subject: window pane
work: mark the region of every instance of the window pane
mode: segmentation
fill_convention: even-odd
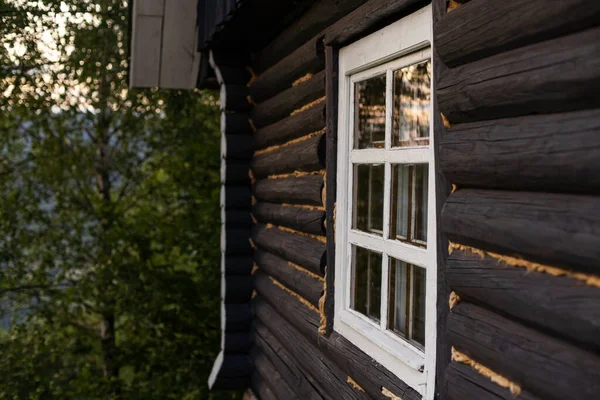
[[[425,278],[426,272],[423,268],[409,264],[403,261],[390,258],[389,285],[388,322],[388,329],[411,342],[421,348],[424,348],[425,326]]]
[[[367,232],[381,235],[383,228],[383,218],[384,164],[375,165],[360,164],[355,166],[354,177],[354,197],[353,201],[354,207],[353,228]]]
[[[359,82],[355,83],[354,90],[355,104],[354,125],[355,149],[376,148],[383,148],[385,141],[385,104],[386,78],[384,74]]]
[[[426,288],[425,284],[426,278],[426,270],[416,266],[412,266],[413,270],[413,280],[412,284],[413,288],[412,309],[413,320],[412,335],[412,339],[420,344],[424,347],[425,341],[425,306]]]
[[[428,164],[420,164],[412,165],[398,164],[392,166],[392,174],[390,236],[391,238],[405,241],[420,245],[426,244],[427,238],[428,185]]]
[[[352,289],[351,308],[363,314],[376,321],[380,321],[381,293],[381,283],[382,255],[378,253],[356,246],[352,246],[353,253],[352,284]]]
[[[428,164],[419,164],[414,167],[415,171],[415,201],[416,207],[415,211],[414,232],[413,238],[421,242],[427,242],[427,222],[428,200]]]
[[[411,206],[411,167],[408,165],[392,165],[392,198],[391,209],[392,213],[390,230],[391,238],[409,240],[409,233]]]
[[[429,132],[431,77],[431,63],[430,60],[409,66],[393,72],[393,78],[394,82],[393,95],[394,106],[392,118],[393,146],[412,146],[429,144]]]

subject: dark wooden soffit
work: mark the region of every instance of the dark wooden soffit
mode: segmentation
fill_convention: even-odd
[[[235,48],[249,51],[263,47],[271,40],[285,27],[295,20],[313,4],[316,0],[294,0],[290,1],[270,0],[198,0],[198,44],[199,50],[222,48]]]

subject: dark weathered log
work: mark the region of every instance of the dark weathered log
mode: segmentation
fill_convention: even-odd
[[[336,21],[366,1],[364,0],[322,0],[317,2],[304,14],[293,22],[285,31],[280,34],[267,46],[259,52],[253,65],[255,72],[262,72],[289,54],[295,49],[299,47]]]
[[[322,42],[317,36],[296,49],[289,55],[259,75],[249,88],[250,96],[255,103],[262,102],[278,93],[291,87],[293,82],[297,79],[309,73],[315,73],[323,69],[324,65],[324,58]]]
[[[598,263],[600,256],[600,198],[590,196],[484,190],[462,189],[452,194],[442,210],[442,229],[450,235],[451,240],[483,249],[510,255],[521,256],[529,260],[598,274],[600,271]]]
[[[317,383],[312,376],[304,373],[297,364],[296,359],[292,357],[277,338],[269,332],[267,328],[258,320],[253,325],[253,337],[256,348],[264,354],[271,362],[275,368],[287,382],[296,394],[296,398],[310,400],[323,400],[323,398],[316,389]]]
[[[452,289],[460,294],[460,296],[492,307],[504,313],[552,331],[560,335],[596,348],[600,348],[600,289],[589,286],[579,280],[536,272],[529,272],[524,268],[509,266],[490,257],[482,258],[478,255],[461,251],[454,251],[448,260],[447,278]]]
[[[450,362],[450,345],[447,338],[447,322],[449,310],[447,301],[450,292],[446,278],[446,265],[448,254],[448,237],[442,229],[438,229],[436,236],[437,280],[437,292],[436,309],[437,321],[435,379],[436,392],[439,400],[447,400],[446,394],[443,389],[447,366]],[[443,172],[441,165],[441,148],[438,144],[433,146],[435,165],[436,226],[441,227],[442,208],[450,193],[451,189],[450,184]],[[434,124],[433,129],[434,143],[440,143],[447,132],[442,120],[437,95],[435,95],[433,105],[433,114]],[[447,0],[432,0],[432,15],[434,25],[447,15]],[[434,45],[433,54],[433,71],[434,87],[437,88],[441,74],[448,69],[437,55]]]
[[[323,291],[323,282],[316,278],[289,265],[288,261],[267,252],[259,251],[255,251],[255,260],[259,268],[291,290],[307,300],[316,307],[318,307],[318,303]]]
[[[232,63],[233,66],[219,65],[218,71],[220,76],[218,78],[227,85],[237,85],[244,86],[250,81],[251,77],[250,71],[246,68],[240,68],[236,62],[236,64]]]
[[[350,376],[373,398],[382,398],[381,388],[385,387],[396,395],[407,400],[420,399],[420,395],[389,371],[377,363],[369,356],[340,335],[334,331],[328,338],[318,335],[319,318],[317,314],[301,303],[290,294],[271,283],[264,274],[258,279],[256,289],[260,296],[253,304],[258,318],[264,322],[276,336],[277,330],[273,330],[270,319],[278,319],[283,321],[276,323],[289,326],[284,319],[294,327],[295,337],[306,337],[311,344],[317,344],[319,348],[318,352],[332,360]],[[260,297],[267,300],[268,304],[261,301]],[[287,349],[293,354],[293,349]]]
[[[225,279],[225,295],[223,301],[227,304],[239,304],[248,303],[251,297],[253,289],[252,277],[249,275],[247,276],[227,276]]]
[[[221,178],[223,184],[228,185],[250,185],[250,175],[249,177],[250,168],[247,162],[239,162],[227,161],[226,165],[222,169],[222,174]]]
[[[275,394],[269,385],[269,381],[265,379],[256,372],[254,372],[252,376],[252,387],[253,389],[261,400],[280,400]]]
[[[225,185],[221,187],[221,196],[223,200],[222,205],[223,203],[226,210],[245,210],[249,211],[251,208],[252,198],[252,194],[248,186],[233,186]]]
[[[487,367],[519,384],[526,390],[544,399],[595,399],[600,391],[600,359],[597,355],[546,335],[487,310],[469,303],[462,301],[451,310],[448,322],[448,329],[451,341],[454,347]]]
[[[339,70],[339,52],[337,48],[327,46],[325,50],[326,64],[326,105],[327,109],[326,118],[326,161],[326,175],[327,179],[326,192],[326,225],[328,228],[326,233],[327,237],[326,284],[327,289],[325,301],[325,316],[326,320],[325,331],[325,335],[330,335],[333,329],[335,306],[335,258],[336,252],[335,247],[335,212],[337,192],[337,149],[338,113],[338,92]]]
[[[253,265],[253,258],[250,256],[242,257],[228,256],[224,257],[225,268],[225,272],[226,276],[232,276],[236,275],[241,276],[250,275]]]
[[[325,45],[340,47],[380,28],[419,8],[427,2],[420,0],[370,0],[347,15],[325,30],[324,35],[324,39]]]
[[[454,125],[441,140],[441,167],[449,180],[461,187],[468,186],[509,189],[586,192],[600,193],[600,110],[533,116]]]
[[[322,357],[316,347],[315,342],[311,342],[295,329],[285,322],[284,318],[260,297],[254,300],[254,309],[258,318],[280,342],[284,344],[285,348],[294,358],[306,375],[310,375],[316,384],[319,391],[328,399],[369,399],[370,397],[365,393],[352,388],[347,382],[348,374],[337,365],[326,357]]]
[[[228,378],[249,377],[253,370],[252,363],[248,355],[232,354],[225,354],[224,356],[219,375]]]
[[[225,255],[230,256],[243,256],[252,254],[252,249],[249,240],[250,229],[226,229],[224,233],[225,233],[225,244],[224,242]]]
[[[257,130],[254,137],[257,149],[264,148],[269,146],[281,144],[290,140],[298,138],[310,133],[318,131],[324,128],[325,124],[324,118],[325,116],[325,108],[319,105],[283,119],[270,125],[264,127]]]
[[[248,354],[252,348],[253,344],[252,334],[248,332],[226,332],[225,337],[224,350],[226,354]]]
[[[250,102],[248,100],[248,87],[244,85],[221,85],[220,102],[220,106],[222,111],[246,112],[250,110],[251,106]]]
[[[294,399],[298,397],[287,382],[280,373],[274,366],[266,355],[257,349],[254,349],[252,353],[252,357],[255,370],[260,375],[263,380],[267,381],[270,388],[272,388],[273,393],[276,395],[276,399]]]
[[[228,160],[247,160],[251,159],[255,149],[255,144],[254,137],[249,134],[224,134],[222,137],[221,156]]]
[[[225,323],[225,330],[227,333],[234,332],[248,332],[250,328],[252,319],[251,309],[249,304],[230,304],[225,306],[225,312],[226,316]]]
[[[271,175],[282,174],[295,171],[310,172],[323,169],[325,166],[325,136],[321,134],[271,151],[257,155],[253,158],[250,165],[254,175],[258,179]]]
[[[231,378],[221,377],[218,376],[210,390],[242,390],[248,387],[250,383],[250,378],[248,377]]]
[[[455,362],[451,362],[447,369],[445,388],[448,400],[464,400],[468,399],[487,400],[514,400],[515,396],[508,389],[500,387],[489,378],[482,375],[469,366]],[[521,391],[517,398],[520,400],[538,400],[540,399],[525,391]]]
[[[316,205],[321,206],[322,204],[323,175],[309,175],[309,176],[259,180],[253,184],[253,192],[257,199],[267,202],[280,203],[301,204]]]
[[[273,224],[286,227],[300,231],[317,235],[324,235],[325,231],[324,224],[325,212],[321,210],[313,210],[291,206],[286,206],[275,204],[259,202],[253,208],[252,215],[260,222]]]
[[[241,112],[230,113],[222,112],[221,117],[220,125],[222,134],[229,135],[243,135],[252,134],[252,129],[249,120],[249,114]]]
[[[292,87],[261,103],[254,107],[251,113],[251,120],[257,128],[263,127],[289,116],[293,111],[302,107],[324,96],[325,92],[324,71],[315,74],[311,79],[296,86]]]
[[[493,0],[477,0],[457,9],[450,13],[434,26],[434,42],[439,56],[450,67],[486,57],[543,40],[547,40],[591,27],[597,24],[600,17],[600,3],[583,0],[567,0],[554,3],[552,7],[548,7],[548,2],[544,0],[518,0],[500,3]]]
[[[439,82],[437,93],[441,111],[452,124],[473,121],[517,116],[540,113],[563,112],[600,107],[600,98],[597,94],[600,90],[600,27],[582,32],[517,49],[458,67],[443,73]]]
[[[225,214],[225,226],[226,230],[239,228],[246,229],[250,229],[253,224],[253,221],[250,212],[246,211],[232,210],[228,210]]]
[[[323,275],[323,271],[325,255],[325,244],[315,239],[301,235],[284,231],[277,228],[268,228],[264,225],[258,223],[252,230],[252,239],[257,247],[279,256],[294,263],[299,265],[316,274]]]

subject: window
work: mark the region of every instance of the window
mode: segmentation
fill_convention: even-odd
[[[340,74],[338,152],[338,181],[336,231],[337,254],[336,261],[336,302],[334,328],[428,399],[433,399],[436,340],[436,221],[432,118],[431,6],[429,6],[340,50]]]

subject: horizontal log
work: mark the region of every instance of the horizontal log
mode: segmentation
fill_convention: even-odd
[[[279,203],[300,204],[315,205],[322,206],[322,191],[324,184],[323,175],[307,175],[309,176],[259,180],[253,184],[253,192],[257,199],[266,202]]]
[[[323,398],[316,389],[317,383],[310,375],[306,374],[301,370],[296,361],[275,336],[271,334],[265,326],[260,321],[256,321],[253,327],[253,336],[255,347],[269,358],[272,364],[287,382],[297,395],[293,398],[312,400],[323,400]]]
[[[514,400],[515,396],[511,393],[509,389],[502,387],[491,381],[491,379],[482,375],[469,366],[455,362],[451,362],[447,368],[445,383],[445,389],[448,400],[463,400],[467,399],[488,400]],[[540,400],[539,398],[525,391],[521,391],[517,398],[520,400]]]
[[[223,163],[221,171],[221,180],[222,184],[229,185],[250,185],[250,168],[248,162],[238,162],[228,161],[227,163]]]
[[[249,332],[252,320],[252,316],[250,306],[249,304],[229,304],[225,306],[225,312],[226,316],[225,321],[225,330],[227,333],[234,332]]]
[[[323,282],[316,278],[291,266],[286,260],[264,251],[255,251],[255,257],[256,263],[260,269],[278,281],[291,290],[307,300],[316,307],[323,292]]]
[[[217,377],[214,383],[210,390],[242,390],[248,387],[251,382],[250,377],[229,378],[221,377]]]
[[[259,319],[271,318],[267,315],[280,315],[279,319],[284,319],[288,322],[282,321],[286,326],[290,325],[311,343],[316,344],[319,348],[318,352],[335,362],[339,366],[350,376],[373,398],[382,398],[381,388],[385,387],[396,395],[406,400],[414,400],[421,399],[420,395],[388,370],[372,360],[373,359],[335,331],[328,338],[318,334],[319,318],[317,314],[309,309],[286,292],[265,279],[263,274],[262,281],[258,282],[256,289],[260,296],[253,300],[254,309]],[[257,303],[257,299],[261,302],[263,298],[268,304]],[[270,320],[264,323],[270,327]],[[264,316],[269,310],[273,311]],[[292,349],[288,350],[292,353]]]
[[[530,272],[523,268],[509,266],[490,257],[482,258],[478,255],[461,251],[454,251],[447,260],[447,279],[451,288],[464,298],[483,304],[526,322],[551,331],[572,341],[576,341],[600,350],[600,289],[589,286],[578,280],[564,277],[556,277],[545,273]]]
[[[284,318],[270,305],[262,299],[256,298],[253,303],[257,318],[283,344],[302,369],[306,375],[310,375],[325,399],[371,399],[366,393],[353,389],[347,382],[348,373],[326,357],[322,356],[316,346],[315,342],[311,342],[295,329],[285,322]]]
[[[466,189],[462,189],[453,193],[448,199],[442,210],[442,228],[449,236],[450,240],[482,249],[523,258],[545,264],[598,274],[600,270],[597,260],[600,259],[600,213],[600,198],[592,196]]]
[[[322,0],[317,2],[306,12],[301,17],[297,19],[281,33],[267,46],[258,53],[253,65],[253,69],[257,72],[262,72],[286,56],[326,28],[351,11],[365,2],[367,0]]]
[[[253,131],[250,122],[249,114],[241,112],[230,113],[222,112],[221,115],[220,125],[222,134],[229,135],[251,135]]]
[[[388,24],[397,20],[401,17],[410,13],[416,10],[428,2],[420,0],[370,0],[347,15],[328,28],[324,33],[324,43],[329,46],[340,47],[349,43]]]
[[[438,55],[448,66],[452,66],[472,61],[543,40],[547,40],[591,27],[597,24],[600,17],[600,3],[583,0],[569,0],[561,1],[549,8],[546,0],[517,0],[499,3],[493,0],[477,0],[457,9],[443,17],[439,23],[434,26],[434,40]]]
[[[463,301],[451,310],[448,321],[448,330],[450,339],[454,347],[485,366],[515,382],[525,389],[541,398],[560,400],[568,398],[577,399],[595,399],[600,391],[600,357],[593,353],[585,351],[566,342],[558,340],[487,310]]]
[[[309,73],[316,73],[324,68],[324,49],[321,41],[317,36],[294,50],[292,53],[259,75],[252,83],[249,88],[250,96],[255,103],[264,101],[280,92],[289,88],[295,80]]]
[[[224,254],[227,256],[244,256],[252,254],[252,248],[249,241],[249,238],[251,230],[249,229],[226,229],[224,233],[224,243],[221,244],[224,250]]]
[[[252,376],[252,388],[261,400],[280,400],[275,394],[269,385],[267,380],[261,377],[258,372],[254,372]]]
[[[298,234],[284,231],[277,228],[269,228],[261,224],[257,224],[252,230],[252,239],[254,243],[258,248],[276,255],[303,267],[312,272],[322,276],[323,272],[325,256],[325,244],[315,239]]]
[[[228,210],[225,214],[225,228],[227,230],[240,228],[245,229],[250,229],[254,222],[253,223],[252,217],[250,212],[246,211],[232,210]]]
[[[245,85],[221,85],[220,98],[220,110],[228,112],[247,112],[251,109],[251,105],[248,99],[248,87]]]
[[[255,370],[263,381],[264,380],[272,390],[275,396],[275,399],[294,399],[298,397],[287,382],[273,365],[267,356],[257,349],[254,349],[252,353],[252,358]]]
[[[251,159],[255,150],[255,141],[253,136],[249,134],[222,134],[221,141],[221,156],[228,160],[247,160]]]
[[[231,378],[249,377],[253,370],[251,359],[248,355],[230,354],[225,354],[223,360],[219,373],[219,377]]]
[[[250,275],[253,265],[253,256],[224,256],[225,270],[226,276],[235,276],[233,275],[243,276]]]
[[[285,90],[254,107],[251,113],[251,119],[254,125],[258,128],[268,125],[289,116],[293,111],[302,107],[324,96],[325,92],[324,71],[316,73],[311,79],[298,85]]]
[[[223,185],[221,188],[221,196],[222,204],[226,210],[241,210],[250,211],[252,203],[252,194],[249,186],[245,185],[240,186],[238,185]]]
[[[248,354],[252,348],[253,342],[252,334],[248,332],[225,332],[224,350],[226,354]]]
[[[437,93],[440,110],[452,124],[472,121],[510,117],[541,113],[564,112],[600,107],[600,96],[596,96],[600,88],[600,28],[595,28],[583,32],[535,44],[497,55],[452,69],[442,73],[439,81]]]
[[[248,303],[252,295],[253,287],[252,277],[249,275],[247,276],[227,276],[225,279],[225,293],[224,300],[225,304],[239,304]]]
[[[324,224],[325,216],[325,212],[321,210],[314,210],[290,206],[260,202],[253,206],[252,214],[259,222],[277,225],[316,235],[325,235],[325,229]]]
[[[250,166],[252,169],[254,176],[258,179],[273,175],[288,173],[296,171],[305,172],[310,172],[320,170],[325,168],[325,136],[321,134],[265,153],[256,155],[252,160]]]
[[[321,130],[325,127],[325,107],[319,105],[285,118],[270,125],[264,127],[257,130],[254,137],[256,146],[259,149],[283,143],[304,136],[309,133]]]
[[[460,187],[468,186],[517,190],[541,190],[563,192],[600,193],[600,109],[587,111],[531,116],[507,119],[503,119],[455,125],[448,129],[441,142],[440,161],[441,167],[447,179]]]

